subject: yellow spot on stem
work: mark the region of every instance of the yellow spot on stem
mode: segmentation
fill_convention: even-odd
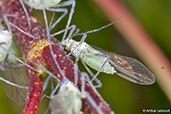
[[[54,54],[55,58],[57,58],[57,56],[58,55]]]
[[[128,70],[133,68],[130,66],[129,66],[125,68],[128,69]]]
[[[37,86],[41,84],[38,82],[33,83]]]
[[[66,68],[68,67],[63,67],[64,70],[68,69]]]
[[[38,57],[40,57],[44,47],[48,46],[49,45],[49,41],[47,40],[40,40],[36,42],[36,45],[35,42],[32,44],[30,48],[32,49],[28,52],[26,59],[27,58],[29,60],[33,60]]]
[[[137,74],[140,76],[142,76],[142,74]]]
[[[59,57],[62,57],[62,54],[59,54]]]
[[[60,78],[62,76],[59,74],[57,74],[58,78]]]
[[[38,22],[36,18],[31,16],[30,19],[31,22],[36,23]]]
[[[27,31],[28,29],[28,27],[26,27],[25,26],[24,31]]]
[[[37,94],[34,94],[34,97],[37,97]]]
[[[100,108],[104,107],[103,106],[103,102],[100,102],[99,105]]]
[[[62,71],[65,76],[66,72],[65,69],[64,71],[63,69]]]
[[[35,109],[39,108],[37,107],[39,106],[35,105]]]
[[[44,60],[44,59],[41,58],[42,55],[41,55],[44,48],[49,45],[49,41],[47,40],[41,39],[43,40],[38,40],[37,42],[31,41],[33,42],[29,42],[31,43],[29,48],[31,49],[26,56],[26,59],[29,60],[33,61],[40,65],[40,66],[45,68],[47,64],[46,63]],[[35,68],[39,73],[41,75],[46,75],[45,71],[40,68],[41,67],[35,66]],[[53,42],[50,44],[55,44]]]
[[[64,63],[64,60],[61,60],[61,63]]]
[[[35,27],[31,30],[34,32],[38,30],[38,29],[39,28]]]

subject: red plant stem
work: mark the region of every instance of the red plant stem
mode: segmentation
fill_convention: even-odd
[[[123,18],[122,18],[115,24],[114,25],[118,30],[124,37],[125,39],[135,51],[149,67],[154,73],[155,74],[160,85],[170,100],[171,102],[171,65],[169,61],[165,56],[163,53],[156,44],[152,41],[150,37],[144,30],[138,22],[124,6],[118,1],[120,0],[94,0],[96,4],[100,7],[111,21],[115,20],[119,17],[123,15]]]
[[[22,32],[13,27],[11,27],[13,31],[16,36],[22,50],[25,58],[39,64],[40,65],[44,67],[48,67],[52,72],[54,74],[61,80],[62,80],[61,75],[51,55],[49,47],[49,43],[47,39],[46,30],[31,13],[31,12],[28,11],[32,27],[30,33],[35,36],[39,36],[39,38],[35,39],[26,35]],[[42,83],[40,75],[34,71],[26,67],[27,74],[29,79],[29,92],[26,101],[24,109],[22,113],[23,114],[36,114],[37,112],[38,106],[40,102],[40,99],[42,91]],[[29,27],[28,26],[27,20],[24,12],[18,0],[1,0],[0,3],[0,12],[3,17],[6,14],[13,14],[16,16],[14,17],[8,17],[8,20],[23,30],[27,32]],[[54,54],[64,74],[67,78],[73,82],[74,82],[74,71],[73,62],[68,58],[63,50],[59,48],[59,46],[54,38],[50,38],[52,39],[52,44],[50,44],[53,48]],[[105,114],[112,114],[114,113],[106,103],[100,96],[96,90],[90,86],[88,82],[86,80],[85,89],[90,95],[104,113]],[[87,98],[86,97],[83,101],[83,105],[82,110],[84,113],[99,114],[98,113],[95,108],[91,105]],[[78,84],[79,88],[81,87],[80,72],[79,70],[78,72]],[[38,70],[39,70],[38,67],[37,67],[29,62],[25,62],[30,65],[34,68]]]
[[[27,76],[29,77],[29,82],[30,80],[29,85],[30,83],[29,88],[29,92],[27,96],[26,101],[22,114],[36,114],[40,101],[42,90],[42,84],[43,84],[41,79],[38,74],[39,73],[37,73],[34,71],[28,68],[26,68],[27,72]]]

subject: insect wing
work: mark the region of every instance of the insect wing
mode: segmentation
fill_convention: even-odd
[[[7,80],[19,85],[24,86],[22,87],[27,87],[28,85],[28,81],[26,79],[25,74],[26,76],[24,66],[18,66],[16,67],[8,65],[8,66],[5,71],[2,71],[1,73],[2,77],[3,77]],[[25,100],[28,89],[24,88],[19,88],[6,83],[2,82],[2,86],[5,93],[12,101],[20,105],[23,105],[25,102]]]
[[[103,52],[104,54],[109,56],[109,62],[118,70],[117,74],[122,77],[126,79],[135,83],[137,83],[143,85],[149,85],[154,83],[155,82],[155,78],[154,76],[142,63],[135,59],[128,57],[122,56],[118,54],[114,53]]]

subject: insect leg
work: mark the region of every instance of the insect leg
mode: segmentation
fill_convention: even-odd
[[[18,30],[26,35],[35,39],[39,38],[39,36],[34,36],[31,34],[27,32],[26,32],[14,24],[9,21],[7,17],[15,17],[17,15],[11,14],[4,14],[4,19],[8,28],[8,29],[12,34],[11,28],[10,30],[10,25],[17,29]]]
[[[90,103],[96,110],[98,113],[99,114],[104,114],[102,111],[93,99],[89,93],[85,91],[84,94]]]
[[[25,58],[21,57],[16,57],[13,53],[9,52],[7,53],[12,57],[16,59],[16,61],[21,62],[19,63],[23,63],[19,65],[18,66],[25,66],[39,73],[39,71],[38,71],[31,66],[22,61],[21,59],[26,60]],[[2,47],[6,52],[7,50],[6,49]],[[37,64],[33,62],[32,62],[30,63]],[[16,65],[12,66],[15,67],[18,65]],[[39,64],[38,67],[40,66]]]
[[[72,34],[71,38],[72,38],[78,34],[80,30],[79,28],[76,28],[75,32]]]
[[[50,108],[49,109],[49,105],[48,107],[44,113],[45,114],[47,114],[48,113]],[[51,112],[51,114],[52,114],[52,113]]]
[[[43,95],[42,99],[44,99],[45,97],[49,99],[52,99],[53,96],[55,95],[56,92],[60,85],[60,83],[57,84],[57,86],[55,87],[55,89],[52,90],[51,94],[50,94],[50,96],[47,96],[47,95]],[[47,114],[49,111],[50,107],[48,106],[45,112],[44,112],[44,114]],[[53,80],[50,80],[53,81]],[[52,83],[51,84],[52,85]],[[52,78],[51,78],[52,79]]]
[[[55,16],[55,12],[53,12],[49,25],[49,31],[53,30],[52,29],[51,27]]]
[[[45,97],[49,99],[52,99],[53,95],[54,96],[60,85],[60,83],[58,83],[51,93],[50,96],[46,95],[43,95],[42,99],[46,98]]]
[[[54,74],[43,67],[36,63],[31,61],[24,58],[20,58],[31,63],[35,65],[44,71],[48,74],[49,74],[49,76],[53,77],[55,79],[59,82],[61,82]],[[35,68],[34,70],[31,66],[31,70],[32,69],[39,73],[39,70],[38,72]],[[26,66],[30,68],[30,66],[26,64]]]
[[[61,7],[70,6],[71,4],[71,9],[68,20],[66,27],[64,30],[64,34],[62,40],[62,42],[65,38],[67,34],[71,21],[74,11],[75,7],[75,0],[70,0],[65,2],[64,2],[60,4],[59,3],[59,7]],[[59,8],[53,9],[55,8],[51,8],[47,9],[48,11],[59,12],[63,12],[63,14],[57,19],[59,20],[55,20],[57,21],[51,26],[49,26],[49,30],[53,29],[66,15],[68,12],[67,8]],[[53,20],[54,19],[51,19],[51,24]]]
[[[106,25],[99,28],[95,29],[85,32],[77,34],[78,35],[80,35],[92,33],[99,31],[112,25],[120,20],[123,16],[120,16],[119,18],[112,22]]]
[[[58,89],[60,85],[60,84],[59,82],[52,92],[50,96],[51,99],[53,97],[55,93]]]
[[[1,77],[0,76],[0,80],[6,83],[7,84],[8,84],[15,87],[24,89],[28,89],[28,87],[26,86],[22,86],[14,83]]]
[[[67,38],[67,39],[71,39],[73,34],[76,34],[74,32],[76,29],[76,25],[72,25],[71,28],[71,30]]]
[[[81,74],[81,82],[82,80],[81,89],[81,93],[83,94],[83,98],[86,97],[90,103],[96,110],[99,114],[104,114],[102,111],[93,99],[90,94],[86,91],[85,90],[85,77],[86,77],[88,81],[89,79],[88,83],[91,85],[89,86],[93,86],[92,82],[90,81],[88,76],[87,73],[83,72]]]
[[[78,66],[76,62],[74,65],[74,77],[75,83],[74,81],[76,87],[78,83]]]
[[[93,76],[94,78],[94,73],[89,69],[85,63],[81,60],[82,63],[92,78]],[[96,88],[98,88],[102,87],[102,84],[100,80],[96,77],[95,79],[94,79],[97,84],[98,85],[93,86]]]
[[[54,87],[53,78],[50,78],[51,84],[51,90],[54,90]]]
[[[55,13],[55,12],[63,12],[63,14],[57,19],[53,25],[51,25],[53,21],[53,15],[50,22],[51,23],[49,27],[50,30],[52,30],[66,15],[68,11],[66,8],[56,8],[55,10],[54,8],[49,8],[49,9],[47,9],[48,11],[52,11],[53,13]],[[54,15],[54,14],[53,14]]]
[[[59,82],[61,82],[58,78],[49,71],[42,67],[36,63],[33,62],[22,57],[16,57],[16,56],[9,52],[9,55],[13,57],[18,61],[29,68],[39,73],[39,71],[38,71],[32,67],[21,60],[22,58],[24,61],[28,61],[33,64],[37,66],[43,70],[48,74],[51,76],[49,77],[52,77],[58,81]]]
[[[51,91],[55,90],[54,87],[53,78],[50,78],[51,84]],[[50,108],[49,105],[44,113],[45,114],[47,114],[49,111]],[[48,98],[46,94],[46,96],[47,98],[51,99],[48,95]],[[51,94],[50,96],[52,96]],[[58,85],[57,84],[57,86],[58,86]]]
[[[57,32],[52,34],[51,36],[53,36],[53,37],[62,33],[66,31],[65,30],[66,29],[61,30]],[[75,29],[73,28],[77,28],[75,26],[77,25],[72,25],[67,29],[70,30],[70,28],[73,32]],[[76,32],[78,31],[77,29]],[[74,34],[75,34],[75,33],[74,32]],[[72,34],[71,33],[71,35],[72,35]]]
[[[26,8],[24,2],[23,4],[23,0],[19,0],[20,3],[26,15],[27,21],[28,21],[29,31],[30,33],[31,28],[31,24],[29,16]]]
[[[66,1],[62,3],[61,2],[58,6],[58,10],[59,8],[60,10],[60,7],[70,6],[71,4],[71,11],[69,15],[68,24],[67,22],[68,26],[68,28],[71,21],[74,11],[75,7],[75,0],[69,0],[67,1]],[[62,15],[66,15],[68,12],[69,11],[65,8],[61,8],[63,10],[64,14]],[[52,27],[56,27],[54,26],[60,21],[57,21],[62,19],[63,18],[59,18],[53,25]],[[60,16],[63,17],[65,16]],[[65,10],[65,11],[64,12],[64,10]]]
[[[63,36],[62,41],[64,41],[65,37],[66,37],[69,26],[71,22],[72,17],[74,12],[76,1],[74,0],[71,0],[64,2],[63,5],[60,6],[67,6],[72,5],[71,8],[71,9],[68,20],[66,27],[65,32]]]
[[[25,102],[25,98],[28,90],[28,86],[27,88],[28,83],[24,75],[23,71],[24,69],[23,70],[24,66],[23,68],[17,68],[8,66],[11,68],[9,68],[5,71],[2,72],[2,76],[5,78],[6,82],[4,83],[2,83],[2,87],[4,91],[4,92],[8,97],[9,99],[18,104],[23,104]]]
[[[65,79],[67,79],[65,75],[64,77],[64,75],[59,65],[59,64],[56,59],[54,55],[54,53],[52,49],[51,41],[50,34],[48,26],[47,18],[45,9],[43,9],[43,13],[46,27],[48,40],[49,42],[49,46],[52,57],[56,65],[59,70],[59,71],[65,81]]]
[[[45,89],[46,89],[49,82],[51,78],[51,76],[48,76],[45,81],[43,85],[43,91],[45,91]]]
[[[97,77],[102,70],[104,66],[107,62],[109,58],[107,55],[103,55],[99,54],[96,56],[101,56],[106,58],[106,59],[102,65],[101,65],[99,70],[98,71],[94,76],[91,81],[92,81],[97,78]]]
[[[89,75],[85,72],[81,72],[81,92],[84,92],[85,90],[85,78],[87,80],[90,85],[91,86],[95,88],[96,88],[93,84],[89,77]]]

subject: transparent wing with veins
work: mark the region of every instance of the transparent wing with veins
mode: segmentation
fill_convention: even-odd
[[[128,57],[122,56],[118,54],[109,52],[103,52],[102,50],[102,53],[109,56],[109,60],[110,64],[111,64],[118,70],[117,73],[120,76],[132,82],[143,85],[149,85],[154,83],[155,82],[155,78],[154,76],[142,63],[135,59]]]
[[[28,80],[27,82],[25,71],[24,66],[18,66],[18,64],[16,64],[10,65],[12,64],[5,66],[6,70],[2,71],[1,72],[2,77],[6,79],[7,80],[19,85],[24,87],[28,87]],[[5,93],[11,100],[17,104],[22,105],[25,103],[25,100],[28,89],[26,88],[20,88],[10,85],[6,83],[2,82],[2,86]]]

